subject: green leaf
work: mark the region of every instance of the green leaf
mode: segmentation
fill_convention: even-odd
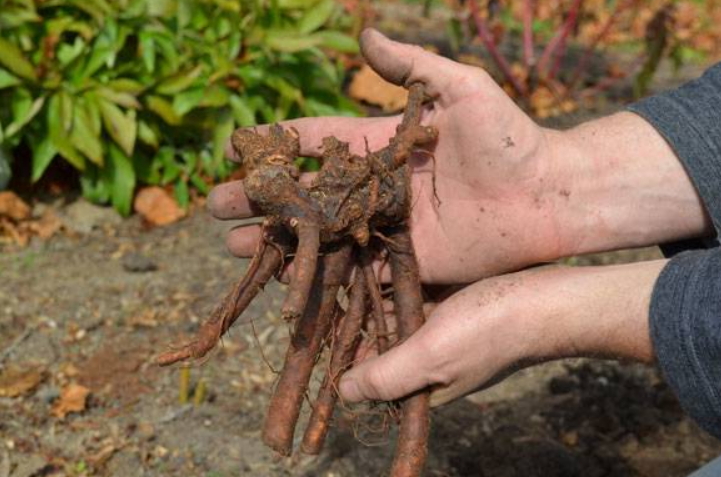
[[[191,86],[202,73],[204,69],[203,65],[199,65],[191,69],[181,72],[170,77],[160,82],[155,89],[158,93],[166,95],[173,95],[181,92]]]
[[[141,56],[144,64],[147,71],[152,74],[155,72],[156,56],[155,42],[153,36],[147,32],[140,32],[138,37],[139,39],[139,47]]]
[[[313,37],[318,40],[318,44],[324,47],[345,53],[359,53],[359,45],[355,38],[337,31],[328,30],[313,34]]]
[[[136,183],[136,178],[132,162],[128,156],[119,148],[112,144],[109,147],[109,160],[107,165],[103,170],[103,176],[106,177],[111,185],[111,201],[114,207],[123,215],[128,216],[131,210],[133,195]]]
[[[202,194],[206,195],[210,192],[210,188],[206,182],[197,174],[192,174],[190,177],[190,181]]]
[[[210,85],[206,90],[202,99],[198,106],[215,108],[227,106],[231,95],[227,88],[216,84],[217,85]]]
[[[33,145],[33,153],[31,179],[33,183],[40,179],[52,160],[57,154],[57,150],[53,145],[49,136],[45,136],[39,143]]]
[[[70,133],[73,123],[73,100],[72,96],[64,90],[59,90],[56,94],[59,99],[60,105],[59,111],[62,129],[64,133]]]
[[[4,69],[0,69],[0,89],[2,89],[10,87],[15,86],[21,83],[20,79],[19,79]]]
[[[318,3],[309,10],[307,12],[302,18],[299,24],[298,29],[300,33],[307,34],[315,31],[327,22],[337,7],[335,0],[323,0]]]
[[[14,121],[8,125],[4,132],[5,139],[9,138],[21,131],[23,127],[27,125],[41,110],[45,102],[46,98],[42,96],[33,101],[28,108],[24,110],[21,116],[16,116]]]
[[[307,9],[318,3],[318,0],[277,0],[278,8],[283,9]]]
[[[119,106],[131,109],[140,109],[141,105],[133,94],[117,91],[107,87],[100,87],[96,89],[97,95]]]
[[[16,75],[26,79],[34,81],[38,78],[34,67],[25,57],[17,46],[6,39],[0,36],[0,63]]]
[[[150,146],[154,148],[158,148],[160,144],[160,139],[158,135],[154,129],[145,121],[139,119],[138,124],[138,138],[145,144]]]
[[[270,48],[280,52],[293,53],[313,48],[321,43],[321,39],[312,35],[301,35],[291,31],[279,30],[272,30],[267,32],[265,43]]]
[[[117,91],[115,92],[127,93],[135,97],[144,91],[146,87],[139,81],[128,78],[119,78],[112,80],[107,83],[108,88]]]
[[[98,98],[98,102],[102,119],[106,130],[113,139],[122,149],[125,154],[129,156],[132,155],[137,135],[137,124],[135,110],[129,110],[125,115],[118,106],[111,102],[102,98]]]
[[[90,114],[86,108],[77,103],[73,113],[74,122],[70,138],[79,151],[85,155],[89,160],[99,166],[103,166],[103,150],[100,138],[93,130],[93,121]]]
[[[56,149],[58,153],[77,169],[81,171],[85,169],[85,161],[83,157],[76,149],[70,140],[67,133],[63,128],[62,124],[61,99],[57,93],[50,98],[48,106],[46,121],[48,128],[51,145]]]
[[[178,116],[182,116],[195,108],[202,100],[205,94],[205,86],[200,86],[198,87],[190,88],[174,96],[172,106],[173,109]]]
[[[234,131],[234,121],[232,116],[229,111],[221,115],[218,119],[218,123],[213,132],[213,162],[218,163],[224,159],[225,146]]]
[[[189,199],[190,195],[187,183],[183,179],[176,182],[174,189],[174,194],[177,201],[180,207],[186,210],[189,204]]]
[[[165,121],[168,125],[175,126],[181,124],[181,117],[178,116],[169,102],[161,97],[151,95],[146,98],[146,102],[148,109],[156,114]]]
[[[255,114],[253,109],[249,104],[249,103],[242,98],[234,95],[230,97],[229,102],[232,108],[234,118],[237,124],[242,127],[248,127],[256,124]]]

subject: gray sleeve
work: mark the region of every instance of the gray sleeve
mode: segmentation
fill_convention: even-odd
[[[659,364],[667,380],[679,398],[684,409],[706,430],[721,439],[721,248],[717,246],[708,250],[684,252],[672,258],[662,272],[655,285],[650,308],[650,324],[652,341]],[[672,91],[651,97],[631,105],[629,109],[645,118],[664,136],[684,165],[699,193],[718,233],[721,228],[721,63],[711,68],[700,78]]]
[[[701,427],[721,439],[721,250],[715,248],[709,250],[684,252],[672,259],[666,266],[657,280],[651,300],[650,317],[651,336],[659,364],[666,379],[677,395],[685,411],[698,422]]]
[[[704,203],[717,231],[721,231],[721,62],[707,70],[703,76],[674,90],[646,98],[629,106],[629,110],[643,117],[653,125],[667,141],[677,154],[695,185]]]

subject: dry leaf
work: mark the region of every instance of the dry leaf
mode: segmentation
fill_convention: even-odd
[[[70,413],[83,411],[86,407],[87,398],[90,392],[89,388],[76,384],[69,384],[63,388],[61,395],[52,407],[52,414],[59,418],[64,419],[66,415]]]
[[[154,186],[141,189],[137,194],[134,201],[134,209],[138,213],[148,222],[153,225],[159,226],[166,225],[173,223],[184,217],[185,213],[167,191],[160,187]]]
[[[367,65],[364,65],[355,75],[349,86],[349,94],[351,98],[371,104],[379,106],[386,112],[397,112],[404,108],[407,101],[407,91],[403,88],[387,82],[383,79]]]
[[[22,370],[14,368],[9,368],[0,375],[0,397],[16,397],[28,393],[37,387],[42,381],[44,376],[44,372],[38,368]]]
[[[14,193],[10,191],[0,192],[0,216],[5,216],[17,221],[28,219],[31,215],[31,208],[20,198]]]
[[[45,240],[50,238],[62,228],[62,222],[54,212],[48,210],[42,215],[40,219],[32,221],[28,224],[28,228],[41,239]]]

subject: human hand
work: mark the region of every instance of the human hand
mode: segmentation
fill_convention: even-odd
[[[482,277],[545,260],[556,259],[560,254],[562,230],[556,221],[549,220],[559,199],[556,192],[550,135],[559,134],[538,127],[483,70],[453,62],[417,47],[390,41],[375,30],[367,30],[360,39],[364,55],[373,68],[389,81],[404,85],[420,80],[436,101],[425,113],[423,123],[437,127],[440,139],[429,154],[418,154],[412,159],[414,195],[411,222],[411,228],[423,281],[427,283],[467,283]],[[401,117],[384,118],[306,118],[283,122],[282,126],[295,128],[300,132],[302,155],[319,156],[322,138],[331,135],[348,142],[355,153],[363,153],[367,141],[372,150],[386,145]],[[254,214],[239,181],[218,186],[211,194],[209,201],[211,211],[217,217],[226,219],[247,217]],[[235,255],[246,257],[253,255],[259,232],[257,226],[234,229],[228,236],[228,246]]]
[[[617,266],[565,268],[557,267],[538,268],[483,280],[465,288],[443,301],[431,311],[425,325],[404,342],[379,356],[371,357],[355,365],[341,379],[339,387],[342,398],[351,402],[366,400],[394,400],[427,387],[432,388],[431,405],[442,404],[494,383],[523,366],[563,357],[595,357],[624,358],[648,362],[653,359],[648,320],[650,298],[654,284],[666,260]]]

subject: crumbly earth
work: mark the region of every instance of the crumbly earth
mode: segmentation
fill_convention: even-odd
[[[155,367],[153,357],[173,337],[191,335],[246,264],[228,256],[221,244],[228,224],[219,224],[201,210],[184,221],[163,229],[147,230],[136,217],[84,236],[59,238],[0,256],[0,354],[16,343],[2,363],[8,368],[41,370],[39,386],[19,397],[0,397],[0,476],[20,477],[61,475],[136,476],[378,476],[391,466],[394,436],[361,435],[381,445],[359,445],[349,424],[340,417],[320,457],[278,459],[261,443],[260,433],[275,374],[287,345],[287,327],[275,313],[285,293],[277,284],[268,287],[249,308],[255,323],[236,326],[206,362],[191,369],[191,386],[203,380],[208,391],[198,406],[178,404],[180,370]],[[654,368],[601,362],[571,361],[526,370],[500,386],[434,411],[426,476],[563,477],[581,476],[680,477],[721,452],[721,446],[686,419]],[[68,383],[79,383],[92,391],[85,410],[60,419],[51,413],[59,392]],[[584,259],[586,263],[619,259],[617,255]],[[627,253],[624,258],[648,257],[649,251]],[[156,267],[134,267],[140,260]]]

